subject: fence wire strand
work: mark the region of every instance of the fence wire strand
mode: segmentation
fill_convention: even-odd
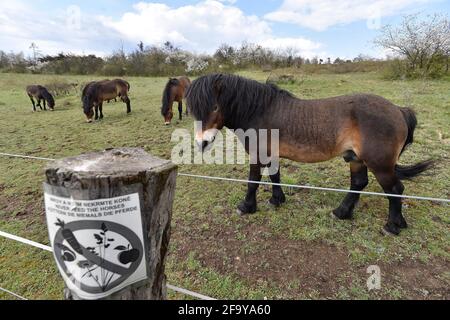
[[[0,291],[4,292],[17,298],[21,300],[29,300],[27,299],[26,298],[19,295],[13,292],[8,290],[1,287],[0,286]]]
[[[36,248],[50,252],[53,252],[53,249],[49,246],[21,237],[8,233],[0,231],[0,236],[5,238],[19,242]],[[166,284],[167,288],[180,293],[200,299],[205,300],[215,300],[215,299],[199,293],[182,288],[170,284]],[[7,290],[0,287],[0,290],[15,296],[21,299],[28,300],[12,292]]]
[[[185,173],[178,173],[178,176],[182,176],[202,179],[222,181],[256,184],[278,186],[293,188],[316,190],[329,192],[350,193],[368,195],[377,196],[402,198],[428,201],[450,203],[450,199],[439,198],[422,196],[410,195],[404,195],[385,193],[365,191],[360,191],[345,189],[322,187],[313,186],[307,185],[299,185],[280,183],[276,183],[264,181],[255,181],[243,179],[210,176]],[[40,160],[51,161],[55,161],[56,159],[42,157],[38,157],[14,154],[0,152],[0,155],[10,157],[19,158]]]
[[[202,179],[206,180],[223,181],[242,183],[278,186],[292,188],[309,189],[314,190],[345,193],[352,193],[387,197],[385,196],[394,197],[439,202],[450,203],[450,199],[448,199],[410,195],[403,195],[382,193],[376,192],[362,191],[334,188],[310,186],[308,185],[298,185],[282,183],[275,183],[264,181],[256,181],[241,179],[221,177],[201,175],[185,173],[178,173],[178,176],[188,177]],[[0,236],[7,238],[44,250],[51,252],[53,251],[51,247],[20,237],[0,231]],[[203,300],[214,300],[216,299],[189,290],[171,285],[172,284],[167,284],[168,289]],[[55,159],[49,158],[23,155],[0,152],[0,156],[36,160],[51,161],[55,161]],[[23,300],[27,300],[26,298],[0,287],[0,291],[5,292]]]

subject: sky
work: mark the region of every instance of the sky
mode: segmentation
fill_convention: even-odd
[[[200,54],[205,53],[212,54],[222,43],[237,46],[246,41],[274,49],[290,49],[303,57],[337,58],[351,59],[360,53],[382,59],[387,53],[374,46],[373,41],[384,24],[398,25],[404,15],[419,13],[424,16],[435,13],[450,14],[450,0],[258,0],[164,0],[144,1],[122,0],[57,0],[17,0],[0,2],[0,50],[17,52],[23,51],[27,57],[33,53],[29,46],[34,41],[42,54],[55,54],[61,52],[80,54],[93,54],[104,56],[122,47],[128,52],[135,49],[141,40],[146,45],[160,45],[169,40],[177,46]]]

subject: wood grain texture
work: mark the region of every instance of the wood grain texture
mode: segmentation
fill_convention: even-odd
[[[111,198],[138,192],[140,200],[146,254],[148,269],[148,279],[111,295],[108,299],[124,299],[128,300],[145,299],[166,299],[166,279],[164,271],[165,262],[170,238],[170,227],[177,172],[177,166],[171,162],[154,157],[139,148],[119,148],[84,154],[79,156],[62,159],[49,163],[45,170],[46,182],[56,195],[82,200],[92,200],[106,198]],[[66,288],[65,293],[65,299],[79,299],[76,295]]]

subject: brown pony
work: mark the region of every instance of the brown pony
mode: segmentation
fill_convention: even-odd
[[[216,132],[225,126],[230,129],[254,129],[279,130],[279,156],[295,161],[311,163],[325,161],[341,155],[350,164],[351,180],[351,190],[361,191],[368,185],[368,170],[372,171],[385,193],[400,195],[405,191],[401,180],[413,178],[431,167],[434,161],[428,160],[409,166],[397,165],[400,156],[407,146],[413,142],[413,135],[417,122],[414,112],[410,109],[399,107],[379,96],[367,94],[348,95],[324,99],[304,100],[298,98],[272,84],[264,84],[234,75],[214,74],[201,77],[193,82],[186,95],[188,107],[196,119],[202,122],[202,129],[196,137],[197,144],[203,149],[215,140],[211,131]],[[386,233],[397,235],[407,224],[402,214],[401,197],[389,197],[389,215],[387,223],[382,230]],[[361,194],[349,193],[338,208],[333,211],[332,216],[341,219],[350,219]],[[240,214],[256,213],[256,193],[259,183],[249,183],[245,200],[237,206]],[[258,159],[250,165],[249,181],[260,181],[262,164],[258,151]],[[285,201],[285,195],[279,185],[274,185],[270,203],[278,207]],[[272,183],[280,183],[279,167],[270,176]],[[270,145],[266,145],[268,152],[274,154],[278,150],[270,150]],[[249,143],[245,141],[245,147],[248,153]]]
[[[94,81],[87,84],[84,88],[82,94],[83,110],[88,122],[92,122],[95,110],[95,120],[102,119],[103,115],[102,109],[104,101],[112,100],[118,97],[127,105],[127,113],[131,112],[130,100],[128,94],[130,87],[129,83],[125,80],[119,79],[110,80],[106,79],[101,81]]]
[[[191,84],[190,78],[183,76],[176,78],[170,78],[163,92],[162,99],[162,104],[161,113],[164,118],[165,125],[169,125],[173,117],[173,113],[172,108],[174,101],[178,102],[179,119],[182,120],[182,101],[184,97],[185,92]],[[186,115],[188,115],[188,111],[186,108]]]
[[[42,110],[47,110],[46,107],[46,102],[47,102],[50,109],[52,112],[54,110],[55,102],[53,97],[45,87],[38,85],[31,85],[26,87],[26,91],[32,103],[32,109],[34,113],[36,110],[36,105],[34,100],[33,97],[37,100],[37,106]],[[42,100],[43,102],[43,107],[42,109],[41,102]]]

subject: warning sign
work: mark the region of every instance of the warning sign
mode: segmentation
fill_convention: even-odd
[[[45,192],[45,203],[47,222],[50,240],[58,267],[69,289],[83,299],[100,299],[127,286],[147,278],[147,271],[145,258],[139,194],[135,193],[114,198],[93,200],[77,200],[52,195]]]

